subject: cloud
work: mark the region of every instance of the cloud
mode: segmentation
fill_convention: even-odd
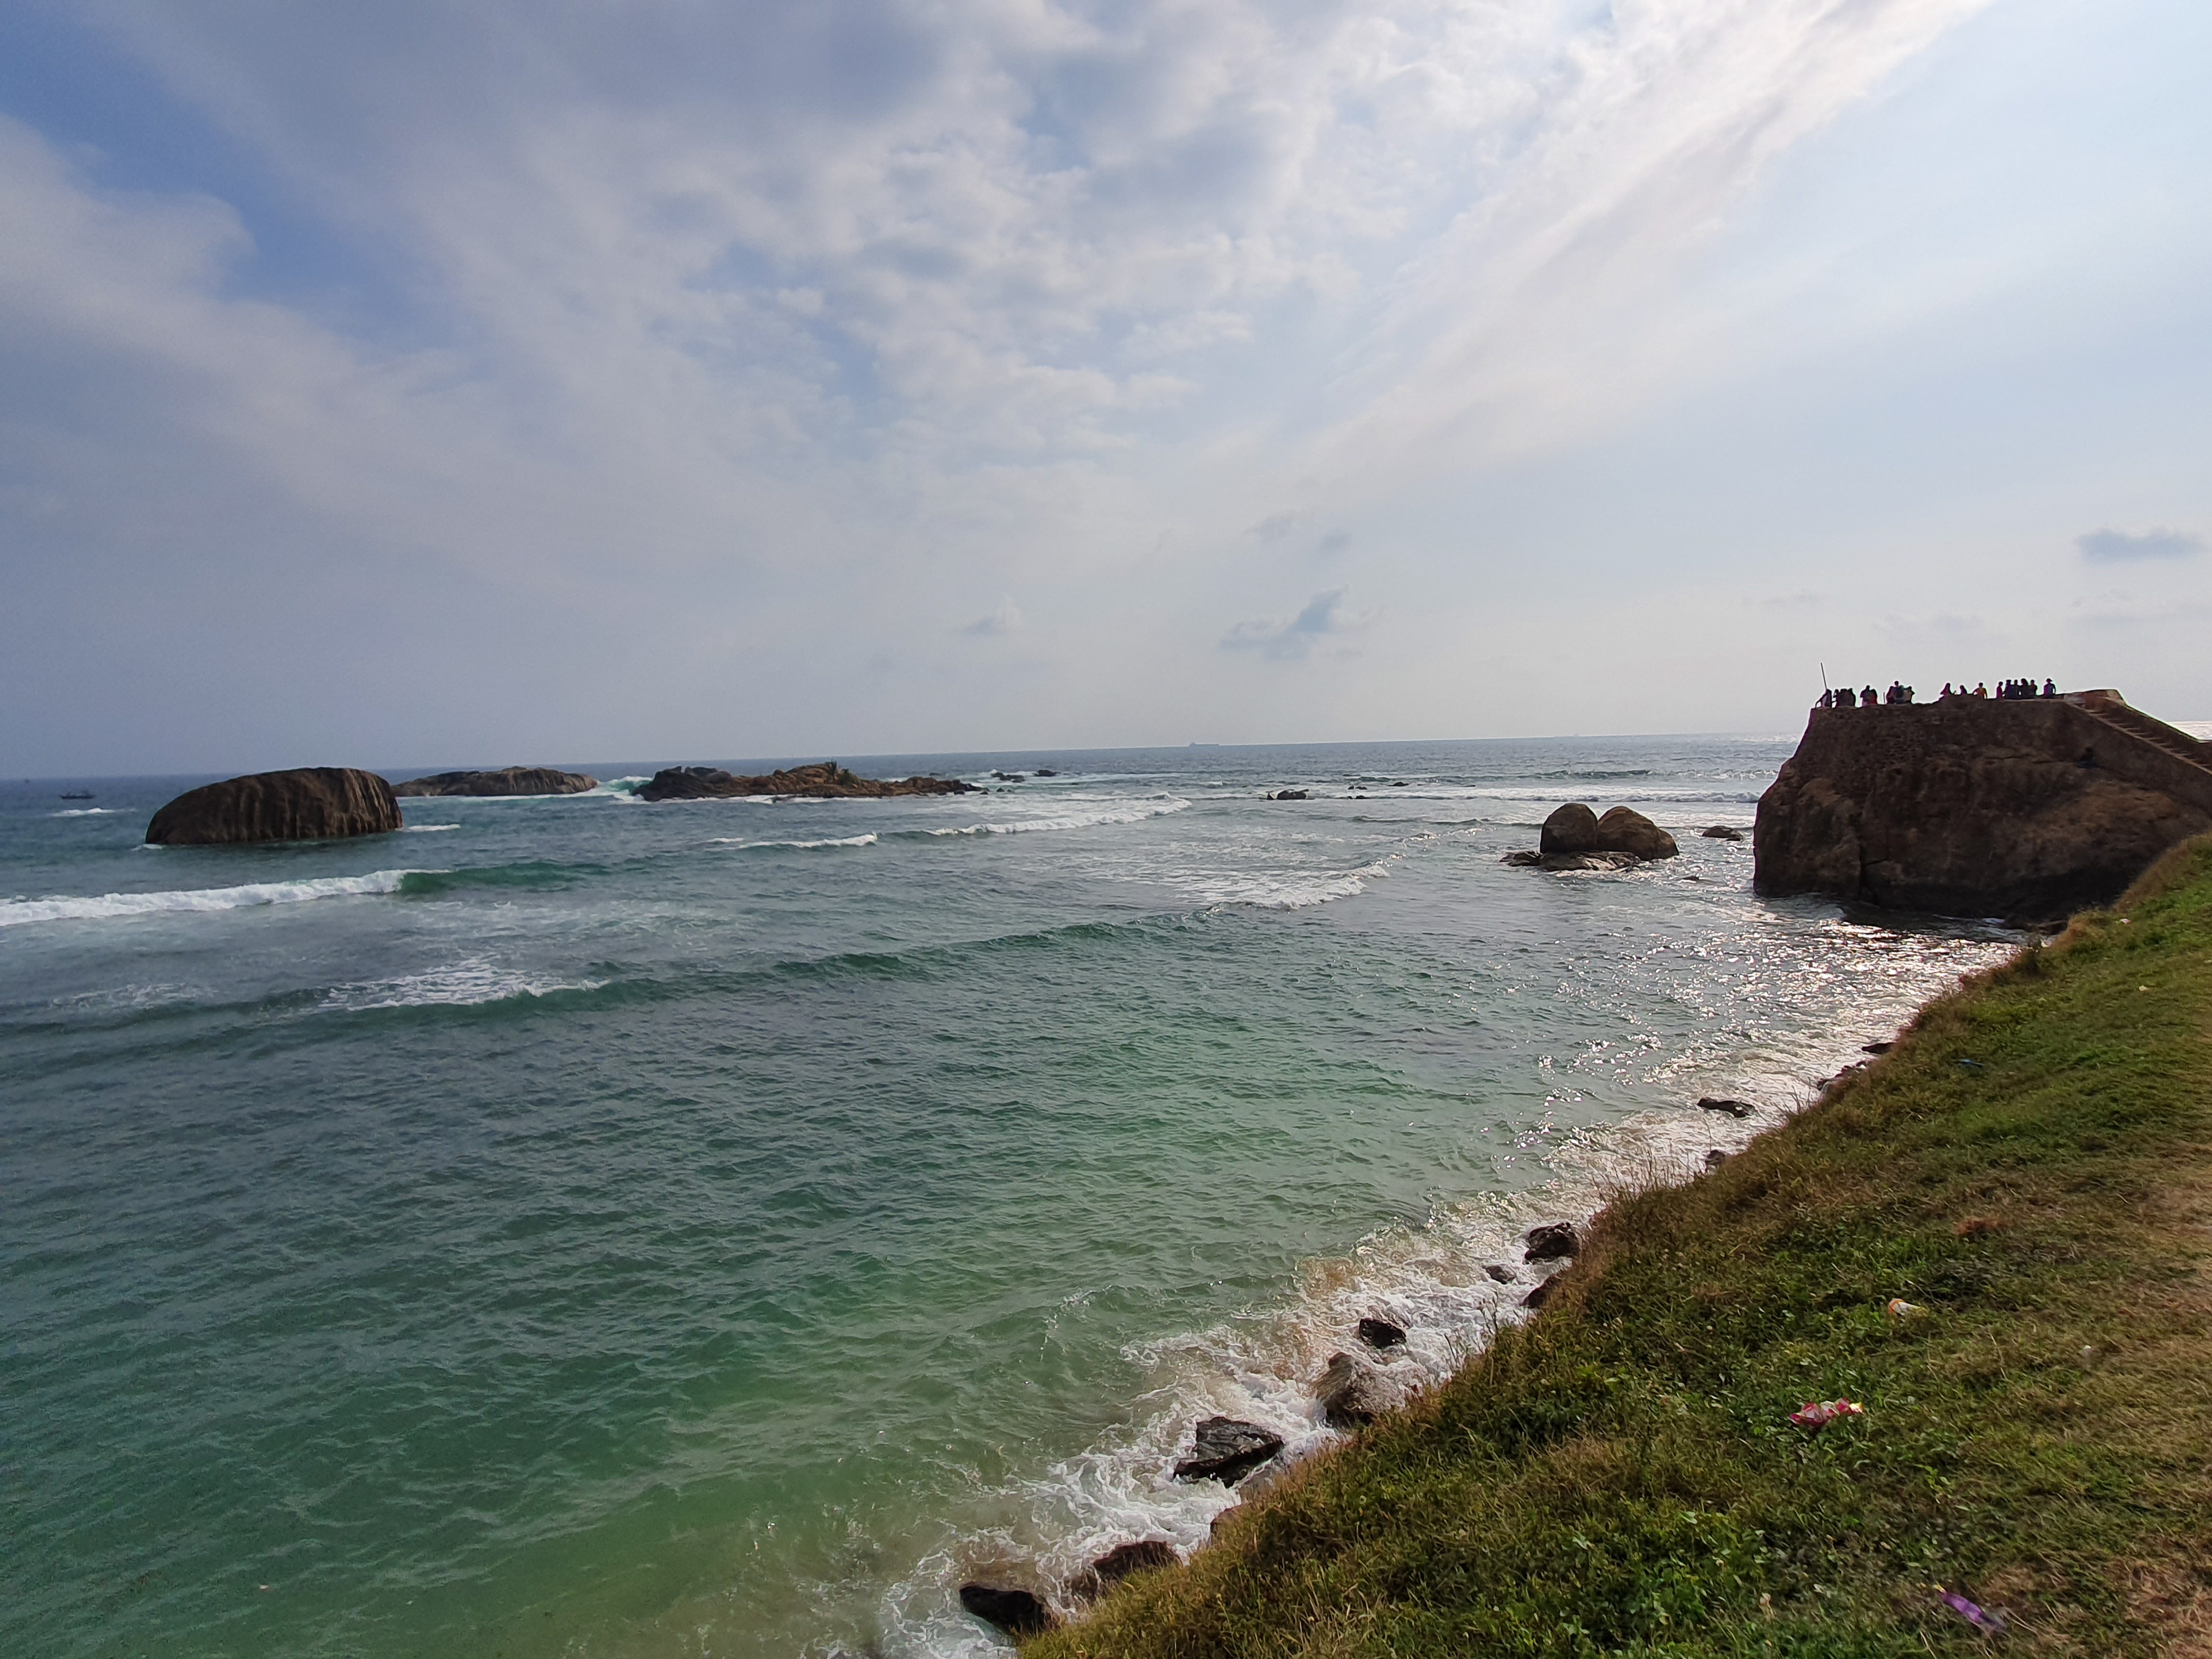
[[[1347,589],[1340,587],[1317,593],[1296,617],[1252,618],[1237,623],[1219,641],[1224,649],[1255,649],[1273,659],[1305,658],[1325,637],[1358,633],[1370,625],[1380,612],[1375,610],[1352,611],[1344,604]]]
[[[2129,532],[2106,528],[2077,537],[2075,545],[2085,559],[2100,563],[2188,557],[2203,551],[2203,538],[2196,534],[2159,526],[2142,532]]]
[[[1245,533],[1248,537],[1265,542],[1279,541],[1290,533],[1303,520],[1310,516],[1310,509],[1285,509],[1273,512],[1249,527]]]
[[[965,635],[981,636],[1006,635],[1018,631],[1024,624],[1022,612],[1007,599],[993,611],[962,626],[957,631]]]

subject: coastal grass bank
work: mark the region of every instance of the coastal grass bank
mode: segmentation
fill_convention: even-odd
[[[1134,1577],[1081,1623],[1027,1644],[1032,1659],[1166,1656],[2212,1654],[2212,837],[2177,848],[2118,903],[1925,1008],[1888,1054],[1832,1085],[1815,1106],[1687,1186],[1623,1195],[1599,1218],[1586,1251],[1537,1319],[1499,1335],[1442,1389],[1224,1518],[1215,1544],[1184,1566]],[[1863,1408],[1813,1431],[1790,1421],[1802,1406],[1844,1397]]]

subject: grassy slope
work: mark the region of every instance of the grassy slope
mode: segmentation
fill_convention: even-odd
[[[2178,850],[2110,915],[2080,918],[2064,938],[1929,1006],[1893,1052],[1704,1179],[1616,1202],[1551,1307],[1423,1402],[1237,1513],[1189,1567],[1139,1577],[1079,1626],[1029,1644],[1025,1659],[1093,1655],[1875,1655],[1979,1652],[2212,1655],[2212,839]],[[2011,1634],[1993,1643],[1935,1601],[1937,1582],[2011,1612]],[[1811,1436],[1784,1420],[1800,1403],[1842,1393],[1868,1413]],[[1902,1324],[1883,1312],[1900,1295],[1931,1311]]]

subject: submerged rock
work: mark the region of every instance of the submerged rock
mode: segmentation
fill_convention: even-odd
[[[1231,1487],[1279,1453],[1285,1443],[1281,1437],[1259,1425],[1218,1414],[1195,1425],[1194,1455],[1176,1464],[1175,1477],[1187,1481],[1213,1478]]]
[[[588,775],[551,769],[514,766],[501,769],[453,771],[415,778],[392,787],[397,797],[507,797],[580,793],[598,787],[598,780]]]
[[[1376,1350],[1384,1350],[1403,1345],[1407,1340],[1407,1334],[1404,1328],[1388,1320],[1375,1316],[1365,1316],[1357,1322],[1356,1333],[1362,1342]]]
[[[1075,1579],[1070,1588],[1085,1599],[1095,1599],[1137,1572],[1161,1570],[1181,1564],[1182,1558],[1169,1541],[1159,1540],[1148,1540],[1119,1545],[1093,1562],[1091,1567]]]
[[[1263,799],[1279,801],[1303,801],[1310,799],[1310,792],[1301,789],[1285,789],[1267,796]]]
[[[1514,1283],[1518,1276],[1511,1267],[1499,1264],[1488,1264],[1485,1269],[1486,1275],[1494,1281],[1501,1285]]]
[[[961,1585],[958,1594],[963,1607],[969,1613],[1017,1638],[1042,1634],[1055,1627],[1058,1621],[1041,1599],[1026,1589],[999,1588],[972,1583]]]
[[[636,792],[638,799],[650,801],[778,795],[825,799],[872,799],[906,796],[927,796],[975,793],[975,787],[963,781],[921,776],[888,781],[863,778],[830,761],[758,775],[737,775],[718,769],[694,766],[664,769]]]
[[[1703,837],[1740,842],[1744,839],[1741,830],[1732,826],[1715,825],[1705,828],[1701,833]]]
[[[1555,1223],[1540,1225],[1530,1231],[1525,1237],[1525,1261],[1530,1262],[1574,1258],[1579,1255],[1582,1242],[1572,1224]]]
[[[397,831],[403,822],[392,790],[381,776],[356,769],[311,768],[245,775],[189,791],[163,805],[150,820],[144,840],[154,845],[214,845],[343,838]]]
[[[1322,1407],[1326,1419],[1334,1427],[1344,1430],[1361,1425],[1404,1404],[1404,1396],[1397,1384],[1371,1364],[1346,1352],[1333,1355],[1315,1386],[1315,1396]]]
[[[1715,1097],[1701,1097],[1697,1103],[1700,1109],[1711,1112],[1721,1113],[1740,1120],[1753,1115],[1757,1109],[1753,1103],[1735,1099]]]

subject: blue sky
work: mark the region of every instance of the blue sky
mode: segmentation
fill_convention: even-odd
[[[1826,670],[1856,683],[2050,673],[2178,718],[2212,718],[2212,9],[2065,0],[1698,0],[905,4],[392,4],[349,13],[241,0],[18,0],[0,34],[0,769],[23,774],[1604,732],[1794,729]]]

